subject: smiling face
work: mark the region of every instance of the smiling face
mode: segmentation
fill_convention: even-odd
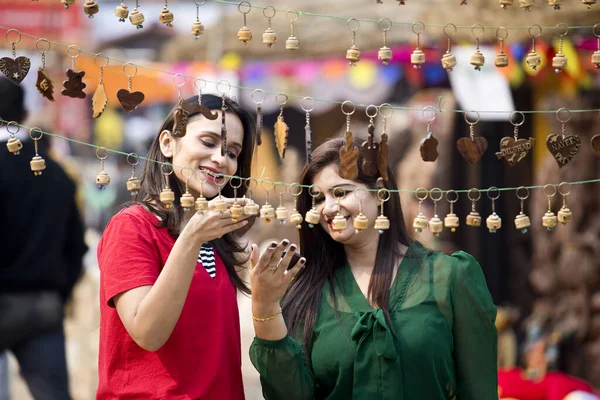
[[[202,189],[204,197],[211,198],[218,194],[218,186],[224,186],[230,178],[218,177],[218,174],[235,175],[238,165],[238,159],[242,150],[244,135],[243,126],[239,118],[234,113],[226,113],[227,141],[227,151],[225,155],[221,156],[221,111],[215,111],[220,115],[214,120],[209,120],[200,114],[193,116],[188,122],[186,136],[179,138],[174,138],[168,130],[162,131],[160,137],[160,148],[164,156],[170,158],[172,163],[175,167],[174,172],[179,180],[184,184],[191,171],[187,170],[182,171],[181,167],[189,167],[194,172],[194,176],[189,179],[189,190],[196,198]]]
[[[368,189],[366,185],[354,181],[341,178],[338,173],[338,165],[332,164],[323,169],[314,176],[313,183],[317,188],[313,191],[320,194],[316,197],[316,208],[321,215],[320,225],[335,241],[348,245],[358,245],[368,241],[378,240],[379,233],[373,227],[374,222],[378,215],[378,201],[374,192],[365,192],[361,191],[354,193],[357,189]],[[359,198],[363,198],[362,203],[362,213],[369,219],[369,228],[359,234],[356,233],[353,226],[354,218],[360,214],[361,207]],[[333,229],[332,222],[338,212],[347,219],[347,228],[341,231]],[[339,202],[334,195],[334,188],[346,189],[347,194]],[[342,192],[338,189],[336,195]]]

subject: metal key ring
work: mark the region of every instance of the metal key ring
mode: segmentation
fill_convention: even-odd
[[[283,107],[287,102],[289,98],[287,94],[280,92],[276,94],[275,99],[276,103],[280,105],[280,107]],[[282,103],[279,99],[280,96],[283,96],[284,98],[283,102]]]
[[[543,188],[543,193],[548,197],[553,197],[557,194],[557,190],[556,185],[550,184],[546,184]],[[550,188],[553,190],[550,195],[550,193],[548,191],[549,187]]]
[[[96,155],[98,159],[103,160],[107,159],[109,153],[107,149],[104,147],[98,147],[96,150]],[[104,156],[100,156],[100,153],[102,150],[106,152]]]
[[[36,48],[41,54],[45,54],[50,51],[51,45],[50,41],[44,38],[41,38],[36,41]],[[45,50],[40,50],[39,44],[41,43],[46,43],[48,48]]]
[[[248,178],[244,183],[247,189],[251,192],[258,187],[258,183],[257,179],[253,178]],[[254,183],[254,186],[251,185]]]
[[[279,182],[274,182],[273,186],[273,190],[276,194],[281,195],[285,193],[287,189],[287,187],[284,182],[278,181]],[[280,191],[277,190],[277,189],[280,185],[283,189]]]
[[[378,24],[379,28],[383,31],[386,32],[390,30],[392,26],[392,21],[388,18],[381,18],[380,20],[379,18]],[[382,25],[382,22],[386,22],[387,20],[387,28],[386,25]]]
[[[273,189],[274,189],[274,182],[269,178],[264,178],[261,182],[261,184],[265,191],[267,192]],[[270,188],[267,186],[270,185]]]
[[[479,122],[480,120],[480,116],[478,112],[474,110],[472,110],[464,113],[464,118],[467,124],[473,126]],[[468,113],[475,113],[477,117],[476,118],[474,121],[474,122],[469,121]]]
[[[13,137],[15,135],[19,132],[20,128],[20,127],[18,123],[14,121],[9,121],[7,124],[6,129]],[[16,130],[15,132],[11,132],[10,129],[11,126],[16,126]]]
[[[468,198],[473,202],[479,201],[481,198],[481,192],[480,190],[476,188],[473,188],[468,191]],[[476,193],[477,197],[472,197],[472,193]]]
[[[198,77],[194,81],[194,87],[200,91],[200,93],[203,88],[206,88],[207,84],[206,80]],[[198,82],[203,82],[203,86],[199,87],[198,84]]]
[[[302,109],[306,112],[310,112],[314,110],[315,106],[315,102],[313,98],[311,97],[303,97],[300,103]],[[312,107],[305,107],[304,102],[305,104],[305,101],[312,105]]]
[[[163,163],[161,166],[161,172],[164,176],[168,176],[172,174],[173,172],[173,165],[169,163]],[[167,171],[166,172],[165,168],[166,167],[171,169]]]
[[[17,44],[21,41],[22,37],[22,36],[21,32],[16,29],[10,29],[6,32],[5,36],[6,40],[12,44]],[[11,32],[15,32],[18,34],[18,38],[16,41],[12,41],[9,39],[9,35]]]
[[[251,5],[248,1],[243,1],[238,4],[238,10],[243,14],[248,14],[251,10],[252,6]],[[244,12],[241,7],[244,5],[247,5],[248,7],[248,11]]]
[[[563,123],[563,124],[568,122],[571,118],[571,113],[569,109],[567,108],[561,107],[563,108],[558,109],[556,113],[556,117],[559,122]],[[564,120],[563,121],[560,117],[560,112],[563,111],[567,113],[567,118]]]
[[[349,18],[346,24],[348,29],[352,32],[354,32],[358,30],[360,26],[360,22],[355,18]],[[353,29],[351,26],[352,21],[353,22],[356,22],[356,27]]]
[[[496,38],[502,41],[506,40],[508,36],[508,30],[504,27],[499,27],[496,32]],[[501,32],[505,34],[502,36],[501,37]]]
[[[80,48],[76,45],[69,45],[67,48],[67,54],[73,59],[75,59],[79,56],[81,52]],[[76,55],[71,54],[71,50],[75,50],[77,52]]]
[[[172,79],[178,88],[180,88],[184,86],[186,82],[186,77],[183,75],[179,73],[176,73],[173,77]],[[181,83],[177,83],[177,78],[179,78],[179,77],[183,79],[183,82]]]
[[[526,200],[529,196],[529,190],[528,188],[524,186],[521,186],[517,188],[516,193],[517,198],[521,200]],[[521,196],[522,195],[519,195],[520,190],[525,192],[525,195]]]
[[[376,117],[378,113],[378,109],[377,106],[370,104],[372,105],[368,105],[365,110],[366,115],[371,119]],[[372,107],[374,109],[374,113],[369,113],[369,111]]]
[[[128,62],[124,64],[122,68],[123,73],[129,78],[130,78],[134,77],[137,73],[138,69],[136,65],[130,62]],[[132,74],[128,74],[126,71],[126,69],[129,65],[130,66],[134,67],[134,71]]]
[[[422,113],[423,118],[425,118],[428,123],[430,123],[434,121],[436,119],[437,115],[437,111],[434,106],[428,105],[423,108]],[[427,118],[425,112],[430,110],[433,111],[433,115],[431,118]]]
[[[555,26],[555,31],[559,37],[566,37],[569,31],[569,26],[564,23],[560,23]],[[560,29],[563,28],[564,32],[562,33],[559,32],[559,28]]]
[[[237,176],[232,176],[228,183],[231,187],[236,190],[240,188],[243,184],[244,183],[242,179],[243,178],[241,178]],[[236,178],[239,182],[239,184],[238,185],[234,185],[233,183]]]
[[[388,118],[392,116],[393,112],[394,111],[392,106],[388,103],[384,103],[379,106],[379,115],[384,118]],[[389,114],[388,115],[387,110],[389,110]]]
[[[300,14],[299,13],[299,12],[293,9],[288,9],[286,13],[286,19],[290,22],[292,23],[298,20]],[[296,15],[295,18],[290,19],[289,16],[289,14],[294,14]]]
[[[295,182],[291,184],[289,190],[292,196],[297,197],[303,192],[303,188],[301,184],[299,182]],[[296,192],[294,190],[295,186],[296,187],[300,189]]]
[[[339,201],[343,199],[346,195],[346,191],[344,188],[337,186],[339,187],[334,188],[332,193],[334,198]],[[340,192],[341,190],[341,194],[337,194]]]
[[[559,193],[563,196],[568,196],[571,192],[571,185],[567,182],[561,182],[558,187],[558,189]],[[569,190],[565,192],[563,188],[563,187],[567,188]]]
[[[32,140],[36,141],[41,139],[43,137],[44,133],[39,127],[31,127],[29,131],[29,136]],[[39,132],[39,136],[38,137],[34,137],[32,134],[34,130],[35,131]]]
[[[216,85],[216,89],[220,94],[224,96],[225,95],[231,90],[231,84],[226,80],[220,80]],[[222,84],[227,84],[228,86],[227,91],[221,91],[218,86]]]
[[[263,10],[263,15],[268,19],[272,19],[276,14],[276,9],[272,6],[266,6]],[[267,15],[266,12],[267,10],[271,10],[272,11],[272,15]]]
[[[138,165],[140,160],[138,155],[135,153],[129,153],[127,156],[126,160],[130,166],[136,166]],[[136,162],[134,162],[130,161],[130,157],[136,160]]]
[[[457,27],[456,25],[452,23],[449,23],[444,26],[443,31],[444,35],[448,38],[451,38],[456,35],[457,31]],[[449,34],[447,31],[447,27],[448,28],[451,27],[453,28],[453,32]]]
[[[455,203],[458,201],[459,195],[454,189],[451,189],[447,191],[445,197],[446,195],[446,200],[450,203]],[[452,194],[455,196],[454,199],[452,199],[450,198],[450,194]]]
[[[418,21],[412,24],[412,31],[417,35],[419,35],[425,31],[425,25],[423,22],[419,21]],[[423,28],[421,30],[417,31],[417,27],[420,26]]]
[[[429,196],[429,192],[424,188],[420,187],[418,188],[417,188],[415,192],[415,196],[420,202],[425,200]],[[418,194],[420,193],[425,193],[422,195]]]
[[[251,94],[251,99],[255,104],[260,105],[265,101],[266,97],[264,90],[260,89],[255,89]],[[257,94],[262,94],[262,100],[257,101],[255,98],[256,93]]]
[[[488,187],[487,195],[490,200],[496,200],[500,197],[500,193],[497,187],[493,186],[489,188]],[[492,191],[493,193],[495,191],[497,194],[497,196],[493,197],[491,195]]]
[[[533,24],[535,25],[531,25],[528,29],[528,33],[532,38],[536,38],[541,36],[543,31],[541,26],[537,24]],[[537,35],[532,34],[532,29],[534,28],[537,27],[539,31]]]
[[[377,198],[383,203],[389,200],[391,196],[391,194],[389,190],[385,188],[381,188],[377,193]],[[384,195],[388,195],[386,196],[384,198]]]
[[[474,37],[478,39],[479,39],[484,35],[485,29],[481,24],[474,24],[471,28],[471,32]],[[475,33],[475,29],[480,29],[481,31],[481,33],[479,35]]]
[[[521,112],[519,111],[515,111],[511,113],[509,117],[509,121],[513,126],[517,127],[522,126],[525,120],[525,115]],[[513,117],[519,115],[521,116],[521,120],[519,123],[513,122]]]
[[[94,57],[93,61],[95,66],[96,66],[102,69],[108,65],[110,60],[108,56],[106,56],[102,53],[97,53]],[[98,58],[105,59],[105,61],[103,64],[99,65],[97,63],[97,59],[100,59]]]
[[[356,198],[360,201],[361,201],[367,197],[368,195],[368,193],[366,189],[364,188],[359,188],[355,190],[354,189],[353,193]],[[359,198],[358,193],[362,193],[364,194],[360,197]]]
[[[434,188],[429,191],[429,196],[433,202],[438,202],[442,199],[444,195],[442,190],[439,188]],[[435,197],[434,198],[434,193],[438,194],[439,192],[439,196]]]
[[[354,114],[355,110],[356,109],[354,104],[352,101],[346,100],[341,105],[341,107],[342,113],[346,115],[347,116]],[[345,104],[346,105],[348,105],[352,107],[352,111],[350,112],[346,112],[344,109]]]

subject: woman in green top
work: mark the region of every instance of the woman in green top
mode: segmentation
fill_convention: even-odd
[[[251,361],[260,374],[264,397],[269,400],[321,399],[336,400],[443,400],[497,400],[497,332],[494,324],[496,311],[479,264],[468,253],[460,252],[449,255],[425,249],[419,242],[410,239],[405,227],[399,197],[395,192],[384,205],[384,213],[390,220],[390,229],[381,233],[372,228],[356,234],[352,221],[359,213],[359,197],[351,194],[359,188],[397,190],[394,176],[389,166],[387,182],[365,174],[361,167],[356,181],[339,177],[339,150],[345,141],[333,138],[314,151],[310,165],[303,172],[300,184],[316,186],[316,207],[321,215],[320,225],[302,228],[300,235],[301,250],[305,258],[288,273],[284,273],[291,257],[287,254],[278,265],[276,261],[290,242],[273,243],[258,261],[258,251],[254,249],[252,257],[251,283],[253,295],[252,309],[256,336],[250,350]],[[372,224],[378,215],[379,200],[372,190],[362,201],[362,211]],[[340,231],[333,229],[331,223],[338,211],[347,219],[348,228]],[[299,203],[299,212],[303,214],[310,208],[312,199],[305,189]],[[339,186],[349,193],[338,204],[333,191]],[[362,147],[361,152],[357,165],[363,166]],[[290,254],[297,246],[290,245]]]

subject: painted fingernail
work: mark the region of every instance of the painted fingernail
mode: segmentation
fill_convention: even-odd
[[[282,242],[283,246],[288,246],[289,242],[287,239],[284,239]]]
[[[306,260],[305,258],[301,258],[300,260],[300,264],[305,264]]]
[[[295,251],[297,247],[295,246],[297,245],[292,245],[291,247],[290,245],[290,250],[293,251]]]
[[[269,247],[272,248],[273,248],[277,247],[277,243],[276,242],[272,242]]]

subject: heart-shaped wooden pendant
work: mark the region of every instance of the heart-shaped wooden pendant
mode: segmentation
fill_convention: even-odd
[[[31,64],[31,62],[29,58],[22,56],[14,58],[6,57],[0,58],[0,71],[10,80],[16,84],[20,84],[26,76],[29,71]]]
[[[143,101],[145,97],[143,93],[138,91],[134,92],[131,92],[125,89],[120,89],[117,93],[117,97],[122,107],[125,112],[130,112],[137,108]]]
[[[434,162],[437,158],[439,154],[437,150],[437,147],[439,143],[437,139],[431,134],[433,133],[428,133],[427,137],[421,140],[420,151],[423,161],[428,162]]]
[[[561,168],[571,161],[577,154],[581,147],[580,138],[576,135],[564,136],[560,134],[551,134],[547,137],[546,144],[547,148],[556,160],[560,168]]]
[[[488,145],[487,139],[483,137],[477,137],[473,139],[469,138],[462,138],[457,141],[457,148],[460,153],[465,160],[472,164],[478,161],[487,149]]]
[[[595,135],[591,140],[591,142],[592,148],[595,153],[600,154],[600,135]]]
[[[498,159],[504,158],[508,162],[510,166],[514,166],[523,159],[524,159],[535,144],[535,138],[523,139],[515,139],[511,137],[505,137],[501,139],[500,146],[500,152],[497,152],[496,155]]]

